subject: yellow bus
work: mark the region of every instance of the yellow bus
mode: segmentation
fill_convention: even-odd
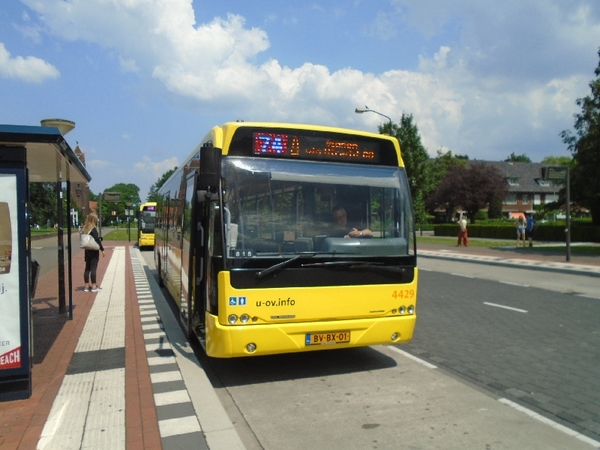
[[[140,205],[138,213],[138,247],[141,249],[145,247],[154,247],[155,243],[155,232],[156,210],[157,202],[147,202]]]
[[[398,141],[389,136],[339,128],[298,124],[250,122],[233,122],[212,128],[188,158],[160,189],[157,210],[155,258],[160,283],[167,288],[178,306],[182,323],[190,336],[197,336],[208,356],[224,358],[311,351],[408,342],[412,338],[416,320],[418,270],[416,266],[416,239],[411,197]]]

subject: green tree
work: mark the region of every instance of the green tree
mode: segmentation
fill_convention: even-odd
[[[593,225],[600,225],[600,62],[595,70],[596,78],[590,82],[591,95],[576,100],[576,104],[581,108],[581,112],[575,115],[575,135],[567,129],[560,134],[564,142],[572,153],[575,164],[571,172],[571,199],[591,210]],[[600,56],[600,49],[598,55]]]
[[[447,173],[437,187],[433,195],[429,198],[428,205],[431,209],[444,207],[449,217],[458,206],[466,210],[471,222],[475,223],[478,211],[504,198],[506,191],[506,184],[503,174],[496,168],[481,162],[475,162],[465,166],[454,166]]]
[[[428,162],[429,156],[427,151],[422,144],[417,125],[413,122],[413,118],[412,114],[408,115],[403,113],[401,117],[399,125],[388,123],[378,127],[381,134],[389,134],[397,138],[400,142],[401,152],[407,174],[412,196],[415,213],[415,218],[418,223],[423,223],[427,221],[427,216],[425,200],[434,188],[432,184],[431,179]]]
[[[541,162],[541,164],[546,165],[551,165],[568,166],[571,168],[575,167],[574,166],[574,161],[571,157],[565,156],[546,156]]]
[[[429,190],[433,192],[449,170],[456,166],[466,167],[468,164],[468,156],[453,155],[451,150],[444,153],[440,150],[438,150],[436,159],[429,160],[431,183],[434,188]]]
[[[513,151],[511,154],[505,161],[510,162],[521,162],[530,163],[532,162],[530,158],[524,154],[518,155],[516,155]]]
[[[150,187],[148,195],[146,201],[151,202],[158,200],[158,191],[164,184],[167,180],[175,171],[178,167],[174,167],[174,168],[169,170],[161,175],[161,177]]]
[[[38,225],[42,227],[49,225],[52,227],[58,222],[58,206],[56,188],[57,184],[52,182],[33,182],[29,184],[30,225]],[[70,213],[71,209],[77,210],[81,221],[81,210],[79,210],[75,200],[72,196],[70,208],[66,203],[67,193],[66,184],[61,184],[62,193],[63,219],[63,226],[66,228],[70,219]]]
[[[437,158],[428,160],[430,179],[430,189],[428,189],[428,194],[425,200],[428,211],[430,214],[435,215],[435,207],[430,207],[431,205],[430,198],[435,191],[435,190],[447,173],[455,167],[466,167],[468,163],[468,156],[453,155],[451,151],[443,152],[441,150],[437,150]]]
[[[37,224],[41,227],[45,226],[49,223],[52,227],[57,221],[57,204],[55,183],[44,182],[44,183],[29,183],[30,209],[30,224]]]
[[[121,194],[120,202],[112,202],[102,201],[102,215],[104,224],[110,223],[111,220],[117,220],[122,222],[126,221],[125,209],[130,209],[127,204],[131,204],[134,210],[141,202],[139,195],[139,187],[134,184],[118,183],[108,188],[103,192],[117,192]]]

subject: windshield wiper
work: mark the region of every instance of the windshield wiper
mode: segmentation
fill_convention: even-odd
[[[360,264],[356,264],[348,267],[351,270],[368,270],[384,272],[405,273],[406,269],[403,267],[391,266],[381,265],[381,263],[364,263]]]
[[[260,271],[256,273],[255,277],[258,279],[262,279],[268,275],[284,268],[292,263],[302,257],[309,256],[314,256],[314,252],[309,254],[299,254],[295,256],[280,263],[274,265],[266,269]]]
[[[326,262],[314,263],[307,264],[303,264],[302,267],[345,267],[351,270],[371,270],[388,272],[401,273],[405,273],[405,268],[394,266],[387,266],[380,262],[362,263],[358,263],[355,261],[330,261]]]
[[[310,263],[306,264],[302,264],[302,267],[325,267],[346,266],[344,267],[355,265],[358,263],[355,261],[325,261],[327,262]],[[372,263],[375,264],[383,264],[381,263]]]
[[[315,255],[332,254],[340,254],[340,252],[304,252],[297,255],[291,258],[281,262],[261,271],[257,272],[255,276],[257,279],[261,279],[265,277],[270,274],[280,270],[288,266],[300,258],[305,257],[313,258]],[[325,265],[338,265],[342,264],[349,265],[356,264],[356,262],[350,261],[337,261],[335,262],[329,262],[309,264],[303,264],[302,267],[316,266]]]

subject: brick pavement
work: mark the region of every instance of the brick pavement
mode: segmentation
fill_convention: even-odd
[[[55,399],[58,393],[81,334],[97,294],[83,292],[83,252],[77,252],[73,257],[73,320],[69,320],[67,315],[58,313],[57,269],[50,271],[38,280],[36,295],[32,302],[33,344],[32,395],[29,399],[0,403],[0,447],[4,450],[21,449],[26,450],[35,449]],[[161,449],[161,444],[149,373],[136,296],[135,286],[132,282],[131,264],[126,264],[126,304],[125,319],[127,324],[125,345],[126,393],[126,440],[128,449]],[[101,259],[98,270],[98,280],[103,280],[109,258]],[[127,259],[132,244],[105,242],[107,251],[117,246],[127,245]]]

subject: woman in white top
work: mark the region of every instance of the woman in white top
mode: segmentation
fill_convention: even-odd
[[[525,238],[526,220],[525,222],[524,216],[519,216],[518,220],[515,222],[515,226],[517,229],[517,247],[519,247],[521,240],[524,248],[525,246]]]

